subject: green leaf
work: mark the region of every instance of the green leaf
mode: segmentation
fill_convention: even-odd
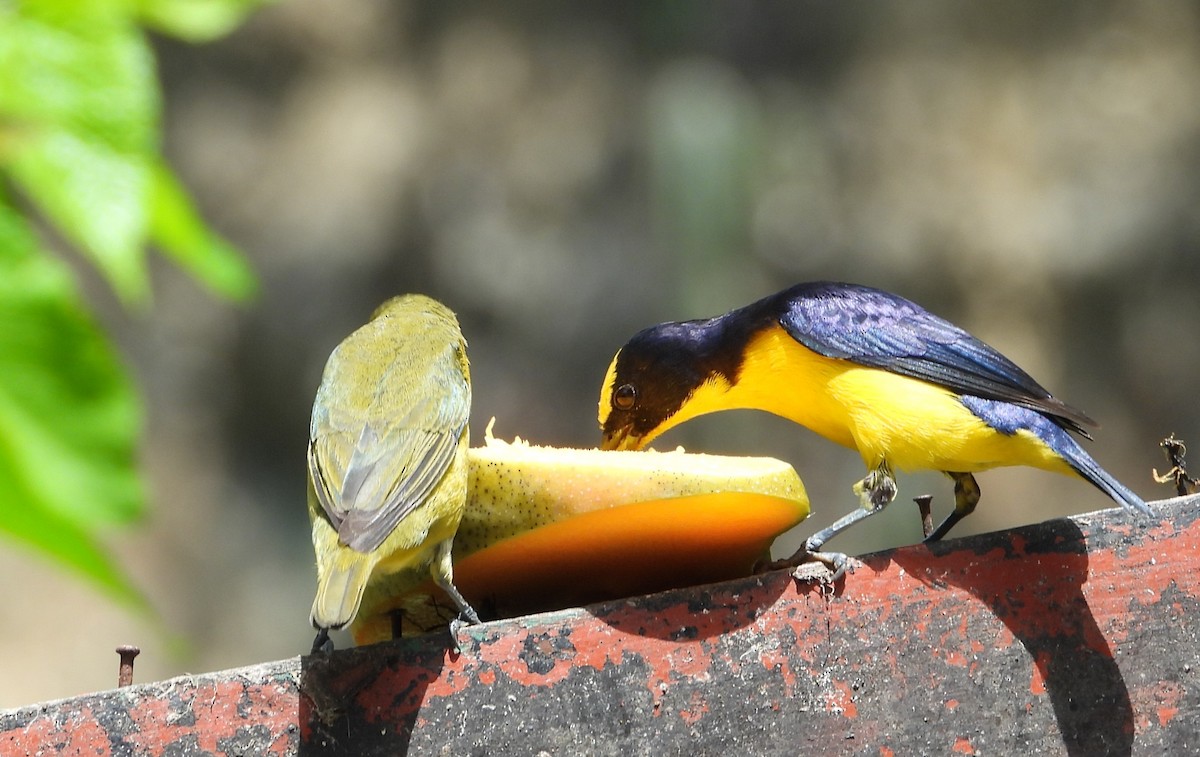
[[[239,252],[204,225],[186,192],[163,162],[159,152],[160,102],[153,53],[141,23],[196,42],[229,32],[260,0],[0,0],[0,533],[6,533],[87,576],[115,597],[144,609],[146,602],[100,545],[95,531],[104,524],[128,522],[142,513],[144,497],[133,461],[142,412],[129,380],[112,349],[85,310],[66,265],[44,252],[21,213],[2,194],[14,184],[59,234],[83,249],[126,303],[145,303],[150,292],[145,260],[146,239],[151,236],[164,253],[216,291],[233,298],[251,295],[256,281]]]
[[[143,513],[144,497],[134,464],[134,451],[142,416],[130,383],[107,342],[83,310],[66,267],[39,250],[32,234],[17,212],[0,199],[0,529],[81,573],[118,599],[145,608],[145,600],[91,534],[98,524],[129,521]]]
[[[139,0],[139,9],[145,23],[164,33],[192,42],[207,42],[225,35],[238,26],[247,14],[263,4],[266,0]]]
[[[156,150],[160,104],[153,55],[143,35],[131,25],[103,16],[83,16],[67,12],[49,19],[7,15],[0,9],[0,118],[17,123],[33,133],[48,128],[62,129],[125,153],[144,153]]]
[[[58,563],[78,572],[114,598],[142,610],[149,610],[149,603],[124,572],[87,531],[68,519],[40,507],[36,499],[19,496],[23,493],[13,485],[11,475],[21,473],[9,467],[12,461],[0,454],[0,477],[5,483],[0,486],[0,531],[54,559]],[[19,504],[15,504],[11,498],[19,498]]]
[[[50,13],[43,1],[39,18],[0,16],[0,119],[10,123],[15,136],[5,140],[8,168],[14,180],[68,239],[83,248],[126,302],[144,302],[150,294],[144,249],[146,236],[151,156],[155,155],[159,105],[152,56],[141,32],[92,8],[95,24],[79,24],[77,15]]]
[[[255,293],[257,284],[254,274],[248,264],[237,249],[210,230],[201,219],[185,189],[167,166],[160,162],[154,167],[150,214],[150,239],[160,247],[163,253],[216,292],[230,298],[241,300],[247,299]]]
[[[147,222],[146,200],[150,189],[150,170],[144,158],[117,153],[102,144],[65,131],[51,131],[25,145],[11,164],[12,175],[20,187],[61,230],[87,253],[120,296],[128,303],[144,303],[149,297],[149,283],[144,246]]]
[[[18,479],[23,496],[32,496],[41,507],[79,524],[126,522],[142,513],[143,497],[134,462],[136,441],[141,427],[141,410],[132,385],[111,347],[84,310],[64,265],[41,252],[21,219],[11,207],[0,202],[0,454]],[[0,511],[17,505],[13,494],[0,492]]]
[[[61,23],[74,19],[90,24],[107,19],[129,15],[129,0],[19,0],[22,14],[35,17],[57,19]]]

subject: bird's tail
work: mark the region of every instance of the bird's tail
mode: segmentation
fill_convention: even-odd
[[[1118,481],[1095,461],[1071,435],[1058,419],[1053,419],[1039,412],[1009,403],[962,394],[960,399],[969,410],[999,433],[1009,435],[1024,431],[1035,436],[1074,471],[1102,491],[1127,510],[1134,511],[1146,516],[1154,517],[1154,513],[1139,496]],[[1033,464],[1052,469],[1057,468],[1057,460],[1054,465]]]
[[[374,566],[374,561],[366,559],[339,560],[337,565],[328,566],[328,569],[319,571],[317,591],[310,615],[313,627],[323,629],[338,629],[348,624],[355,618],[360,606],[368,579]]]
[[[1122,484],[1104,469],[1081,447],[1067,436],[1070,443],[1059,451],[1071,467],[1081,476],[1109,496],[1126,509],[1153,518],[1155,513],[1137,494]]]

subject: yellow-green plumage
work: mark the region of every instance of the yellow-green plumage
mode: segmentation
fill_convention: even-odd
[[[479,620],[452,585],[451,545],[466,502],[468,470],[466,460],[471,392],[466,344],[453,311],[421,294],[390,299],[376,311],[370,322],[347,337],[330,355],[314,402],[308,452],[309,488],[308,504],[318,576],[311,621],[319,629],[340,628],[354,619],[372,574],[428,567],[435,581],[444,588],[470,622]]]

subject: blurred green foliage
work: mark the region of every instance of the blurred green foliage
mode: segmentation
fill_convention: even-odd
[[[0,0],[0,530],[84,575],[112,595],[135,606],[145,606],[139,592],[100,543],[103,527],[128,523],[144,512],[144,494],[135,463],[141,425],[141,405],[126,369],[79,294],[70,266],[50,248],[55,237],[68,241],[98,269],[126,306],[146,308],[151,298],[146,252],[151,244],[220,296],[240,300],[254,293],[255,278],[239,252],[204,225],[188,195],[160,154],[160,95],[148,28],[191,41],[207,41],[234,28],[260,0]]]

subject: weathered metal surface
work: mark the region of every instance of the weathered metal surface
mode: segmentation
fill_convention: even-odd
[[[240,754],[363,755],[432,754],[955,754],[1185,754],[1200,748],[1200,496],[1157,503],[1162,523],[1136,524],[1124,512],[1110,511],[934,545],[910,547],[874,555],[832,592],[784,573],[475,627],[460,634],[461,654],[445,650],[445,637],[418,638],[240,670],[132,687],[0,714],[0,756],[43,753],[115,755]]]
[[[0,755],[6,757],[25,755],[62,755],[131,757],[145,755],[296,755],[299,743],[299,659],[197,676],[186,676],[155,683],[135,685],[0,713]]]

